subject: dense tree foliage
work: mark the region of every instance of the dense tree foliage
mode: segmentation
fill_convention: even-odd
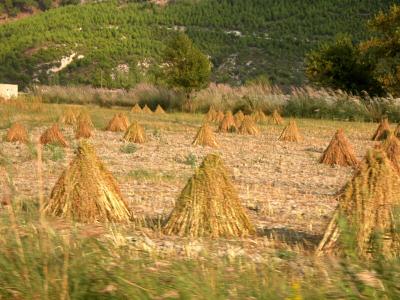
[[[312,82],[326,87],[343,89],[347,91],[358,93],[362,91],[366,91],[370,94],[379,95],[386,92],[396,96],[400,95],[400,5],[393,5],[388,12],[380,12],[369,21],[369,38],[356,44],[353,43],[350,38],[342,38],[338,39],[333,43],[326,43],[321,46],[307,55],[306,75]]]
[[[375,75],[388,92],[397,96],[400,95],[400,5],[393,5],[388,13],[381,12],[370,21],[369,24],[370,29],[373,35],[370,39],[361,43],[360,48],[363,54],[371,61],[375,62],[376,66],[375,71]]]
[[[164,65],[166,81],[170,86],[180,88],[189,96],[192,91],[204,88],[208,85],[211,72],[211,65],[206,55],[203,54],[200,50],[196,48],[186,34],[182,33],[179,33],[169,42],[164,55]]]
[[[212,80],[220,82],[243,83],[248,79],[264,76],[272,83],[285,85],[304,83],[304,55],[322,41],[331,39],[339,33],[349,32],[356,42],[366,38],[365,22],[382,9],[388,9],[392,0],[316,0],[312,1],[294,0],[203,0],[199,1],[181,0],[166,6],[158,6],[140,1],[126,2],[109,1],[75,6],[67,6],[50,10],[35,16],[0,26],[0,82],[16,82],[22,85],[27,85],[33,82],[68,84],[89,84],[108,87],[129,87],[144,79],[153,80],[158,77],[156,66],[161,63],[166,43],[176,31],[184,30],[200,50],[210,56],[213,66]],[[49,69],[59,66],[61,58],[72,55],[76,53],[72,63],[62,71],[54,73]]]
[[[374,66],[363,56],[358,48],[349,37],[341,37],[333,42],[324,44],[318,49],[307,55],[307,60],[306,75],[311,81],[322,86],[336,89],[340,89],[358,94],[365,91],[369,94],[377,95],[381,95],[383,91],[381,84],[375,79],[373,74]]]

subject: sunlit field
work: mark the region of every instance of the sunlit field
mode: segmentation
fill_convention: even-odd
[[[28,130],[29,143],[11,143],[1,140],[2,202],[1,206],[0,263],[0,299],[93,299],[323,299],[368,297],[374,299],[395,298],[398,292],[396,276],[397,263],[393,263],[389,269],[383,268],[387,261],[365,262],[353,257],[340,259],[330,255],[316,256],[314,252],[338,204],[337,195],[354,174],[354,168],[324,165],[318,162],[336,131],[342,128],[354,149],[357,159],[362,160],[367,150],[380,142],[370,141],[378,124],[304,119],[296,120],[302,140],[296,143],[277,140],[289,120],[285,118],[282,125],[274,125],[270,117],[256,124],[260,132],[256,135],[243,135],[236,133],[218,133],[218,123],[210,122],[218,148],[193,146],[192,142],[205,118],[203,114],[172,113],[160,114],[133,113],[127,108],[100,108],[96,106],[72,106],[21,101],[0,105],[0,136],[5,136],[12,123],[19,122]],[[60,122],[67,109],[88,113],[94,125],[91,138],[87,139],[116,181],[132,215],[131,221],[122,223],[97,222],[90,224],[41,213],[39,207],[48,199],[57,180],[75,156],[78,142],[75,138],[74,127]],[[165,234],[162,229],[188,179],[194,174],[206,155],[214,152],[221,157],[228,170],[242,206],[257,231],[252,236],[233,238],[181,237]],[[123,140],[124,133],[105,131],[106,126],[116,113],[124,113],[130,122],[137,121],[144,127],[148,142],[141,144],[130,143]],[[42,133],[54,123],[59,123],[59,127],[69,146],[64,148],[56,145],[40,145],[39,140]]]

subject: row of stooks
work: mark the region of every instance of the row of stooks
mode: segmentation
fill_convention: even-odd
[[[351,160],[357,168],[355,175],[339,194],[339,205],[317,249],[318,253],[340,250],[342,245],[340,237],[343,233],[342,221],[345,220],[354,230],[356,249],[360,255],[371,258],[379,246],[379,253],[388,256],[398,256],[400,248],[400,241],[395,212],[400,204],[400,141],[391,131],[387,120],[383,120],[373,136],[373,140],[384,140],[381,144],[369,151],[362,162],[357,162],[352,152],[351,148],[341,129],[337,132],[325,152],[323,158],[339,162]],[[242,205],[231,180],[231,175],[220,157],[215,154],[209,154],[188,181],[176,202],[175,207],[166,220],[162,229],[165,234],[194,237],[244,237],[256,234],[255,228]],[[44,210],[49,215],[73,219],[80,222],[128,222],[135,219],[135,214],[129,208],[114,178],[95,153],[95,149],[86,140],[81,140],[78,147],[77,155],[59,178],[45,204]]]

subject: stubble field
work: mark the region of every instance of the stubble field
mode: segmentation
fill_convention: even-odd
[[[232,172],[234,184],[238,191],[243,205],[257,228],[258,236],[250,240],[253,250],[262,252],[266,242],[272,239],[312,249],[320,240],[337,204],[336,195],[353,174],[353,168],[335,167],[319,164],[318,160],[337,129],[343,128],[359,159],[363,157],[367,149],[375,145],[370,138],[377,124],[302,119],[296,121],[304,140],[298,143],[278,141],[279,135],[285,125],[273,125],[266,122],[259,124],[261,134],[254,136],[215,133],[219,148],[191,146],[193,139],[205,115],[175,113],[163,115],[137,114],[118,108],[109,109],[90,106],[75,109],[88,111],[97,129],[89,140],[95,147],[98,154],[115,177],[135,216],[147,224],[161,223],[173,209],[175,200],[196,168],[207,153],[219,153]],[[39,186],[35,154],[38,140],[42,132],[53,123],[58,121],[67,106],[42,104],[28,107],[8,106],[2,108],[0,136],[4,136],[10,123],[19,121],[29,129],[31,144],[14,144],[1,141],[1,150],[11,164],[11,175],[15,189],[14,198],[23,201],[35,201],[38,196]],[[61,130],[71,145],[67,148],[44,147],[43,161],[44,197],[48,197],[55,182],[74,156],[74,150],[77,143],[72,126],[60,125]],[[138,120],[145,128],[150,139],[149,143],[129,145],[122,140],[122,133],[104,131],[106,125],[116,112],[126,112],[131,121]],[[176,238],[165,237],[149,229],[146,234],[152,239],[155,247],[164,248],[166,240],[170,241]],[[217,130],[217,123],[212,127]]]

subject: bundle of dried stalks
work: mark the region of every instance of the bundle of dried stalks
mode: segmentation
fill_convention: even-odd
[[[213,106],[210,106],[209,110],[206,115],[204,119],[205,122],[213,122],[215,120],[217,113],[217,112],[214,108]]]
[[[252,114],[253,120],[257,123],[262,123],[267,121],[267,117],[263,111],[262,110],[258,110],[256,111]]]
[[[44,211],[51,215],[70,218],[79,222],[114,222],[129,221],[131,215],[127,203],[124,199],[116,182],[112,175],[106,168],[96,154],[94,148],[87,142],[81,141],[78,148],[77,155],[60,177],[52,190],[50,198],[45,204]]]
[[[240,125],[238,132],[241,134],[250,135],[255,135],[259,134],[259,130],[255,123],[254,122],[252,117],[247,115],[246,115],[241,123],[241,127]]]
[[[131,110],[132,113],[142,113],[142,110],[138,103],[136,103]]]
[[[83,120],[80,120],[78,123],[77,127],[75,129],[75,138],[78,139],[82,139],[80,138],[86,139],[91,137],[92,135],[92,129],[89,125],[87,121]]]
[[[240,110],[234,115],[235,123],[237,128],[240,128],[241,124],[245,117],[244,113]]]
[[[130,126],[130,122],[127,116],[123,113],[119,113],[120,118],[123,123],[124,128],[126,129]]]
[[[90,126],[90,129],[93,129],[94,127],[93,123],[89,114],[90,113],[85,112],[81,112],[79,116],[77,121],[79,122],[77,123],[86,123],[89,128]]]
[[[170,235],[197,237],[210,237],[214,238],[223,237],[240,237],[254,234],[255,230],[244,210],[241,204],[237,193],[231,181],[231,177],[221,158],[215,154],[209,154],[186,185],[177,201],[174,209],[170,215],[166,224],[163,229],[164,233]]]
[[[283,119],[277,110],[274,110],[271,117],[272,123],[276,125],[279,125],[283,124]]]
[[[53,144],[58,145],[63,147],[67,147],[68,143],[65,138],[60,131],[58,126],[59,125],[55,124],[53,126],[44,131],[40,138],[40,143],[44,145],[49,144]]]
[[[162,107],[158,104],[155,111],[156,114],[165,114],[166,113]]]
[[[400,124],[398,124],[395,129],[394,134],[397,138],[400,138]]]
[[[5,137],[5,140],[8,142],[13,142],[28,143],[29,139],[27,131],[23,125],[17,122],[13,124],[8,131]]]
[[[290,119],[289,122],[289,123],[283,130],[279,138],[280,142],[281,141],[298,142],[302,140],[302,138],[300,134],[296,123],[294,119]]]
[[[386,257],[398,256],[400,252],[400,236],[396,229],[398,222],[396,219],[396,211],[400,204],[400,178],[394,169],[385,152],[382,149],[376,148],[367,153],[365,160],[362,162],[359,170],[345,188],[339,199],[339,205],[326,231],[324,236],[317,249],[318,254],[331,251],[338,251],[347,246],[341,242],[340,237],[347,233],[346,240],[353,239],[355,244],[356,249],[352,246],[352,250],[357,250],[358,254],[363,257],[368,258],[374,255],[377,246],[381,249],[378,251]]]
[[[386,139],[391,131],[389,122],[387,118],[383,118],[380,123],[374,134],[372,138],[373,141],[380,141]]]
[[[62,124],[70,125],[74,125],[76,123],[77,119],[75,112],[70,108],[69,107],[66,111],[65,109],[63,116],[62,114],[61,120],[60,120]]]
[[[153,114],[153,112],[147,105],[147,104],[143,107],[142,111],[143,113],[148,114]]]
[[[221,111],[217,111],[215,115],[215,117],[213,121],[217,123],[223,122],[221,121],[223,120],[225,116],[223,112]]]
[[[219,126],[219,127],[218,131],[221,132],[225,133],[230,132],[236,132],[237,130],[235,120],[231,111],[228,111]]]
[[[206,123],[204,123],[200,128],[195,137],[192,143],[193,145],[197,145],[214,147],[218,147],[218,143],[216,141],[212,128]]]
[[[127,123],[128,120],[123,118],[125,117],[122,115],[124,114],[118,113],[114,115],[114,116],[109,122],[105,129],[105,130],[115,132],[125,131],[129,127]]]
[[[350,166],[354,167],[358,165],[358,161],[356,157],[352,146],[347,139],[344,133],[343,129],[339,129],[335,134],[319,161],[321,163],[327,164],[333,166],[333,165],[346,166]]]
[[[126,142],[127,141],[135,143],[144,143],[148,141],[144,128],[136,121],[134,121],[129,127],[126,131],[123,138]]]
[[[392,163],[395,170],[400,174],[400,142],[398,138],[392,133],[390,133],[387,139],[382,143],[382,147],[386,153],[389,159]]]

